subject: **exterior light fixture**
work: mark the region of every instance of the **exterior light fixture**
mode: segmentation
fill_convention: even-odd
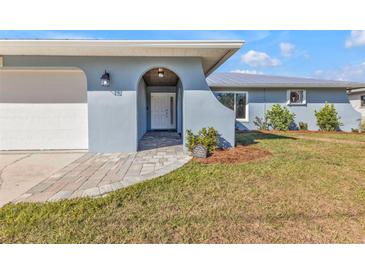
[[[158,71],[158,76],[159,78],[163,78],[164,76],[164,70],[161,68],[159,68]]]
[[[105,70],[104,74],[101,77],[101,86],[105,87],[109,87],[110,85],[110,74]]]

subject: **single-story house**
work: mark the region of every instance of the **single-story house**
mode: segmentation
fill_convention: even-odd
[[[219,131],[221,146],[231,146],[235,145],[235,128],[255,129],[253,121],[256,116],[261,117],[272,104],[279,103],[288,106],[296,115],[296,122],[307,122],[310,129],[317,129],[313,111],[320,108],[327,101],[335,104],[344,125],[342,130],[349,130],[357,125],[361,115],[353,109],[346,94],[347,89],[364,87],[365,84],[297,78],[227,73],[213,74],[216,69],[243,46],[243,41],[145,41],[93,40],[0,40],[0,150],[47,149],[87,149],[92,152],[135,152],[139,142],[147,131],[177,131],[182,137],[188,128],[197,132],[200,128],[212,126]]]
[[[357,89],[352,89],[348,91],[349,99],[352,106],[359,112],[360,112],[364,120],[365,118],[365,88],[359,88]]]

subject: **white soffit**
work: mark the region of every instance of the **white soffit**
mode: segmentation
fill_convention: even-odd
[[[182,40],[180,41],[166,40],[74,40],[0,40],[0,55],[20,55],[55,56],[131,56],[154,57],[201,57],[204,71],[207,76],[237,51],[241,48],[244,42],[239,40],[208,40],[204,41],[192,40]]]

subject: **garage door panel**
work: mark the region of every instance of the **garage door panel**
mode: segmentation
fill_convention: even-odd
[[[87,103],[83,102],[86,95],[86,90],[80,90],[83,85],[79,83],[75,86],[75,81],[65,84],[67,81],[67,73],[63,72],[55,78],[55,71],[52,71],[52,77],[47,78],[48,83],[44,86],[44,90],[40,91],[40,83],[48,74],[44,72],[31,73],[32,76],[38,78],[21,85],[17,84],[12,86],[9,82],[0,86],[1,98],[7,102],[0,102],[0,150],[54,149],[88,149],[88,122]],[[13,73],[11,80],[23,81],[27,82],[28,77],[22,78],[26,72],[22,71],[17,79]],[[24,101],[24,98],[20,98],[22,94],[26,94],[25,98],[29,99],[30,103],[14,103],[14,101]],[[31,103],[33,101],[42,101],[42,94],[46,94],[47,103]],[[51,94],[56,92],[54,103],[48,103],[53,98]],[[73,92],[71,97],[69,92],[76,90],[80,96],[76,96]],[[68,91],[63,93],[64,98],[60,97],[64,88]],[[84,77],[80,77],[79,81],[85,81]],[[60,89],[60,82],[61,80],[63,89]],[[9,97],[13,102],[9,104]],[[58,87],[52,90],[52,86]],[[70,104],[69,101],[76,101]],[[74,78],[76,76],[70,72]],[[59,103],[60,99],[64,103]],[[35,98],[30,95],[33,93]],[[3,76],[0,80],[4,80]]]
[[[79,70],[50,70],[40,69],[36,70],[20,69],[10,69],[6,68],[0,70],[0,102],[3,103],[87,103],[86,84],[86,79],[84,73]]]
[[[87,122],[87,104],[0,104],[0,123],[1,127],[0,140],[0,149],[5,150],[28,149],[88,149]]]

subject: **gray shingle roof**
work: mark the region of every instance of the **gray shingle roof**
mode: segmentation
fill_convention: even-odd
[[[358,88],[365,87],[365,83],[352,82],[317,79],[307,78],[293,77],[279,76],[256,74],[236,73],[212,73],[207,79],[208,85],[212,88],[281,88],[319,88],[317,87],[326,88]]]

